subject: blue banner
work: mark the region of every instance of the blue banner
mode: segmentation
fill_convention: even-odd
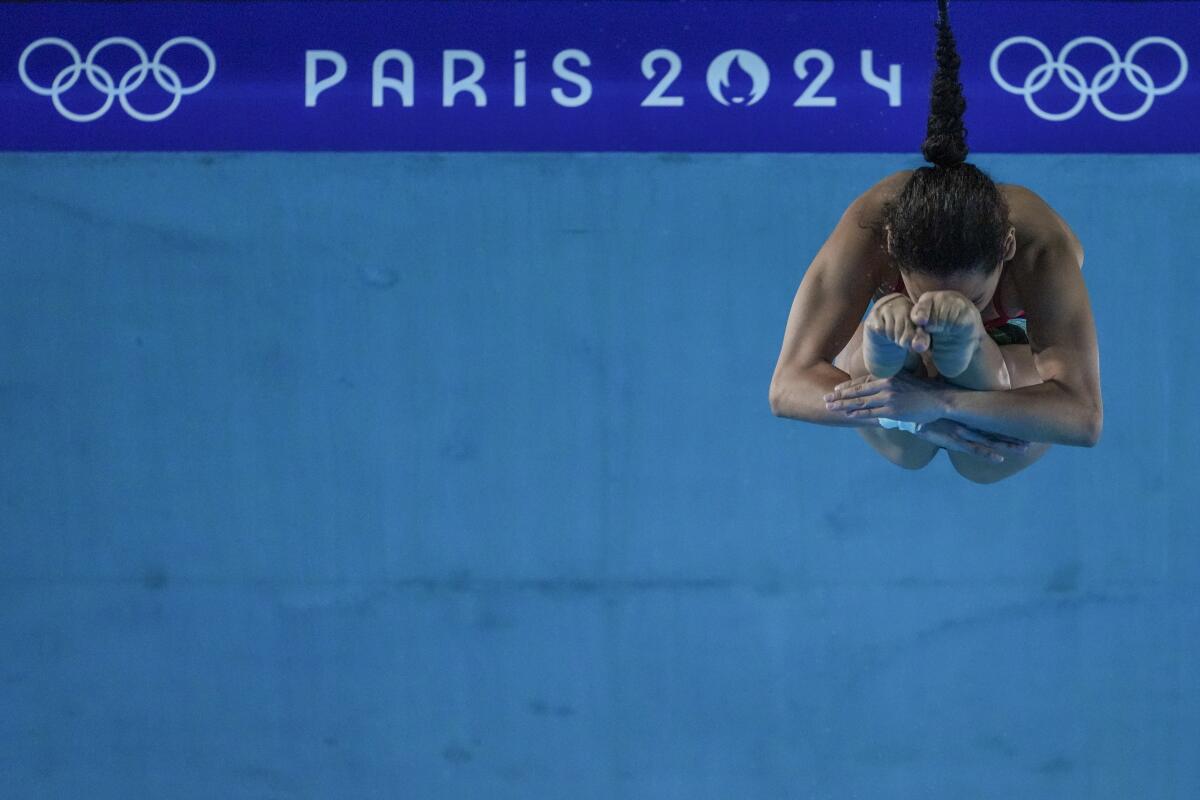
[[[0,14],[0,150],[687,151],[917,152],[924,135],[934,63],[936,2],[579,1],[35,3],[4,6]],[[983,0],[950,4],[967,104],[968,144],[976,152],[1200,152],[1200,88],[1190,66],[1200,50],[1200,2],[1108,2]]]

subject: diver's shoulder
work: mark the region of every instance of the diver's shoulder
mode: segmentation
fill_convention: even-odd
[[[862,216],[864,220],[875,226],[880,222],[880,214],[885,204],[895,198],[903,188],[914,171],[909,169],[892,173],[876,182],[863,192],[856,202],[861,206],[863,212]]]
[[[1023,238],[1026,244],[1035,248],[1065,244],[1082,255],[1082,246],[1078,238],[1067,222],[1043,197],[1033,190],[1023,185],[996,183],[1009,205],[1010,221],[1017,230],[1019,240]]]
[[[1021,206],[1049,205],[1033,190],[1020,184],[996,182],[996,185],[1010,205],[1015,202]]]
[[[1048,216],[1057,214],[1049,203],[1033,190],[1020,184],[996,182],[996,185],[1009,205],[1010,217],[1020,217],[1028,226],[1039,221],[1045,221]]]
[[[885,199],[889,199],[900,192],[916,170],[909,169],[894,172],[883,178],[872,187],[872,192]]]

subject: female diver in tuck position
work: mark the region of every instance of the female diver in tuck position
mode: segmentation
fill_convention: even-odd
[[[770,389],[770,408],[778,416],[829,425],[852,426],[884,457],[903,468],[920,469],[945,448],[956,471],[974,482],[990,483],[1015,474],[1042,456],[1052,443],[1091,447],[1100,439],[1103,417],[1096,333],[1086,288],[1082,278],[1083,247],[1064,220],[1033,191],[1013,184],[997,184],[966,159],[965,103],[958,77],[959,60],[947,16],[947,0],[939,0],[937,63],[923,155],[934,166],[898,172],[875,184],[850,205],[808,268],[795,295]]]

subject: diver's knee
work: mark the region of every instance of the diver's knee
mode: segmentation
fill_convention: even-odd
[[[1037,369],[1030,346],[1025,344],[1000,345],[1000,350],[1008,372],[1010,389],[1017,389],[1042,383],[1043,379]]]
[[[1021,472],[1039,459],[1049,448],[1048,444],[1035,443],[1027,454],[1010,458],[1006,462],[996,463],[987,461],[978,456],[965,453],[949,452],[951,463],[958,474],[972,482],[980,484],[994,483]]]
[[[915,446],[916,442],[914,436],[914,442],[901,444],[891,440],[887,441],[886,446],[878,448],[885,457],[894,464],[906,470],[918,470],[927,466],[937,454],[938,448],[934,446],[923,447]]]
[[[861,427],[856,430],[868,444],[890,462],[905,469],[916,470],[927,466],[937,454],[939,448],[923,441],[909,433],[873,427]]]

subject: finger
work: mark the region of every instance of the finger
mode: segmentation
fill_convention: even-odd
[[[919,328],[914,332],[910,347],[911,350],[918,353],[924,352],[928,350],[930,346],[931,340],[929,333],[923,329]]]
[[[914,324],[908,319],[906,319],[906,331],[907,337],[906,344],[906,348],[913,351],[920,352],[928,348],[929,342],[929,337],[926,331],[922,328]]]
[[[956,433],[959,438],[972,442],[981,443],[987,443],[989,440],[986,434],[980,431],[964,426],[960,426]]]
[[[961,438],[968,440],[1019,452],[1026,450],[1030,442],[1013,437],[981,430],[960,424],[956,426],[954,433]]]
[[[826,409],[830,411],[847,413],[865,408],[873,408],[883,405],[883,401],[877,396],[853,398],[825,402]]]
[[[842,388],[838,389],[830,395],[826,395],[826,400],[833,399],[831,400],[843,399],[856,396],[864,387],[870,383],[885,379],[877,379],[869,375],[856,380],[842,385]]]
[[[929,292],[920,297],[917,302],[913,306],[910,313],[910,318],[913,323],[919,326],[924,326],[929,320],[932,304],[932,298]]]
[[[837,399],[842,391],[849,389],[871,379],[871,375],[867,375],[837,384],[832,391],[824,395],[823,399],[827,401]]]
[[[1032,442],[1015,437],[997,434],[990,434],[995,438],[1009,443],[1028,446]]]
[[[960,445],[957,449],[962,452],[973,454],[997,463],[1004,461],[1004,455],[992,447],[987,445],[972,442],[956,437],[951,437],[955,443]]]
[[[896,302],[901,298],[907,298],[907,295],[903,293],[894,293],[879,300],[873,308],[879,310],[881,314],[885,308],[888,308],[888,304]]]
[[[928,320],[924,328],[930,333],[941,333],[948,325],[951,306],[950,302],[941,302],[931,307]]]
[[[833,387],[831,394],[851,386],[855,384],[861,380],[861,377],[839,383]]]
[[[980,437],[984,437],[980,440],[995,443],[1001,443],[1014,446],[1028,446],[1030,442],[1019,438],[1006,435],[977,429],[967,426],[960,426],[960,431],[969,431],[975,436]]]
[[[837,399],[843,400],[853,398],[876,394],[885,388],[888,384],[889,379],[885,378],[875,379],[841,391]]]
[[[992,441],[1017,446],[1028,446],[1032,443],[1021,439],[993,433],[983,433]]]
[[[991,439],[988,443],[992,448],[1012,454],[1018,454],[1026,452],[1029,446],[1028,443],[1003,440],[999,440]]]
[[[873,396],[859,397],[840,400],[825,404],[829,410],[842,411],[848,412],[857,410],[882,407],[886,402],[883,395],[871,395]]]

